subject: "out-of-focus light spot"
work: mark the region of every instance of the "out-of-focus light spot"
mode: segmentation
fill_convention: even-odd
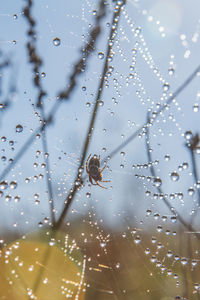
[[[199,35],[198,33],[194,33],[193,37],[192,38],[192,42],[196,43],[198,39]]]
[[[191,53],[191,51],[190,50],[186,50],[184,56],[184,58],[189,58],[189,57]]]
[[[185,34],[181,34],[180,37],[181,40],[185,40],[186,38]]]
[[[151,22],[153,21],[153,17],[152,16],[148,16],[148,21]]]
[[[176,4],[174,0],[157,0],[154,5],[150,8],[147,18],[148,22],[147,26],[149,31],[150,31],[153,36],[158,37],[164,36],[168,37],[177,33],[180,27],[182,20],[183,15],[181,6],[176,1]]]
[[[164,27],[162,26],[159,27],[159,32],[163,32],[164,31]]]

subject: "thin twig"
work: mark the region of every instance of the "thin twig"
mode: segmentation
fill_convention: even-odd
[[[111,52],[116,34],[120,16],[121,10],[126,1],[125,1],[120,4],[115,6],[112,22],[111,25],[111,29],[107,48],[105,62],[97,92],[95,103],[87,134],[85,140],[81,157],[81,159],[76,176],[73,187],[66,198],[64,208],[57,222],[55,227],[56,229],[60,228],[71,205],[74,197],[78,189],[82,184],[83,182],[81,177],[85,159],[88,148],[91,138],[93,131],[96,118],[99,106],[99,101],[103,92],[105,78],[108,68],[108,59],[111,53]],[[104,1],[103,0],[101,6],[105,5],[104,4]]]
[[[186,147],[189,149],[191,157],[192,169],[192,173],[194,177],[195,184],[197,184],[199,180],[198,172],[197,170],[197,166],[196,162],[195,153],[199,146],[200,139],[198,134],[194,135],[196,136],[192,136],[192,137],[188,143],[186,143]],[[200,189],[197,189],[198,197],[198,203],[200,207]]]
[[[28,35],[30,37],[28,42],[27,43],[27,48],[30,62],[33,66],[34,80],[33,79],[34,84],[38,91],[37,103],[37,107],[40,108],[42,117],[42,121],[44,124],[45,119],[44,106],[44,104],[42,100],[46,94],[42,86],[40,75],[40,68],[43,62],[39,55],[38,55],[36,47],[36,43],[37,39],[36,38],[35,25],[36,23],[31,14],[32,2],[32,0],[28,0],[27,6],[24,9],[24,14],[29,24]],[[51,218],[51,222],[54,227],[55,223],[55,213],[53,196],[53,192],[50,173],[50,164],[48,156],[48,148],[46,138],[45,127],[42,133],[42,139],[43,153],[45,164],[45,171],[46,169],[45,176],[48,190],[48,194],[50,210]]]

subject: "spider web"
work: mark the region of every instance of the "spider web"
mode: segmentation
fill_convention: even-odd
[[[10,1],[4,3],[0,17],[1,28],[6,28],[0,38],[0,64],[1,130],[1,203],[0,234],[2,265],[1,280],[6,287],[0,289],[2,299],[61,299],[199,299],[199,225],[200,181],[198,176],[199,148],[199,69],[198,65],[200,18],[198,11],[199,2],[175,1],[105,1],[105,7],[100,9],[100,2],[89,1],[59,2],[42,0],[24,2],[24,6]],[[90,153],[100,155],[101,166],[106,166],[103,172],[103,180],[112,180],[103,184],[107,189],[91,185],[85,170],[85,161]],[[61,219],[62,213],[70,202],[67,213]],[[76,181],[77,171],[81,173],[81,181]],[[80,163],[84,156],[84,162],[80,172]],[[94,124],[90,123],[94,115]],[[107,70],[103,72],[107,62]]]

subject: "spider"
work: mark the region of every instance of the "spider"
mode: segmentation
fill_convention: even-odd
[[[102,173],[106,166],[104,166],[101,170],[100,167],[100,156],[94,155],[90,160],[91,155],[90,153],[86,161],[86,172],[88,173],[89,177],[89,181],[90,181],[92,185],[96,185],[100,186],[101,188],[108,189],[97,182],[99,181],[102,182],[110,182],[110,180],[104,181],[102,179]],[[96,183],[96,184],[93,183],[92,178]],[[88,163],[89,161],[89,165]]]

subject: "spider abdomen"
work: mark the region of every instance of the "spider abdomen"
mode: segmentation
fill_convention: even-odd
[[[99,170],[98,166],[94,165],[92,165],[89,167],[90,175],[93,179],[97,181],[97,180],[101,180],[102,177]]]

